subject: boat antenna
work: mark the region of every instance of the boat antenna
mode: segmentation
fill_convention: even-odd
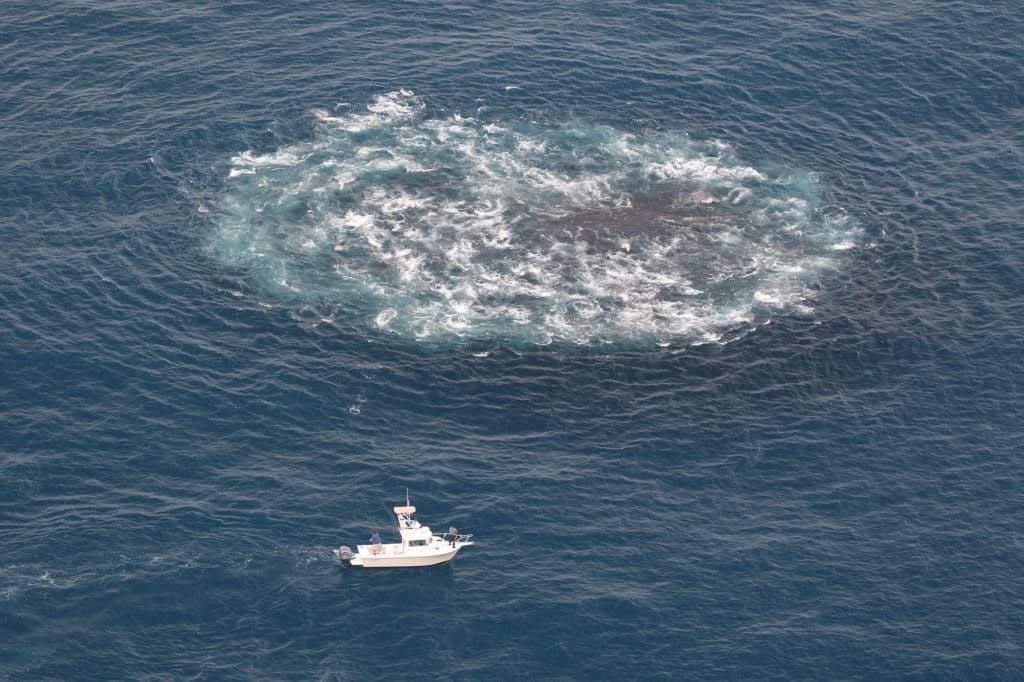
[[[409,491],[407,487],[406,489],[406,506],[410,506],[409,495]]]

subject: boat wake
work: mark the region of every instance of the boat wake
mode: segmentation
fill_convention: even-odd
[[[815,174],[790,168],[756,168],[742,162],[727,143],[696,141],[679,132],[629,132],[580,120],[551,125],[427,115],[425,101],[406,90],[378,96],[362,111],[335,114],[317,109],[318,127],[313,139],[264,154],[245,152],[230,160],[228,190],[213,211],[210,250],[224,264],[245,269],[255,284],[284,304],[315,305],[325,319],[354,319],[381,332],[440,344],[461,339],[495,339],[515,343],[641,344],[718,341],[734,330],[766,323],[776,311],[809,311],[822,275],[835,268],[860,235],[856,223],[842,211],[822,208],[820,183]]]

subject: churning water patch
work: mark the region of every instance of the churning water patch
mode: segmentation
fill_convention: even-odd
[[[792,168],[756,168],[742,162],[727,143],[695,140],[680,132],[630,132],[579,120],[549,126],[522,121],[484,121],[457,115],[440,118],[427,116],[424,100],[405,90],[378,96],[361,112],[314,110],[319,122],[314,138],[264,155],[246,151],[230,159],[227,191],[212,214],[211,251],[222,263],[247,270],[255,284],[283,302],[330,307],[379,331],[431,342],[465,339],[499,339],[516,343],[663,343],[715,341],[730,330],[764,323],[777,311],[808,311],[820,280],[859,239],[859,227],[842,210],[822,208],[820,182],[814,173]]]

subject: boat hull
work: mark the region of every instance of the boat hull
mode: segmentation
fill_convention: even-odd
[[[451,560],[465,544],[460,544],[455,547],[447,547],[429,551],[415,553],[395,551],[400,545],[385,545],[379,554],[374,554],[370,546],[362,545],[358,546],[358,552],[350,561],[351,565],[369,568],[389,568],[430,566],[445,563]]]

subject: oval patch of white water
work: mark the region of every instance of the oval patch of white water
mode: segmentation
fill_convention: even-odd
[[[213,211],[210,250],[223,264],[248,270],[254,283],[286,303],[316,304],[332,308],[332,316],[362,319],[370,330],[428,342],[475,338],[532,344],[706,342],[735,327],[767,321],[776,310],[807,310],[822,274],[834,268],[861,235],[857,224],[842,211],[822,209],[818,177],[794,168],[755,168],[742,162],[727,143],[695,141],[679,132],[634,133],[580,121],[544,126],[526,122],[426,116],[424,102],[407,90],[379,96],[360,112],[313,112],[320,121],[314,138],[265,155],[246,151],[232,158],[227,171],[228,190]]]

